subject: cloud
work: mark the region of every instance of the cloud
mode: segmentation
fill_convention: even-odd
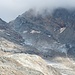
[[[48,9],[52,10],[59,7],[69,8],[70,10],[71,7],[75,8],[75,0],[0,0],[0,17],[4,20],[8,22],[9,21],[10,21],[14,19],[19,15],[23,13],[29,9],[32,8],[39,10],[45,9],[46,8],[50,8]]]

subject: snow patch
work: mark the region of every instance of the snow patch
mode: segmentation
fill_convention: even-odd
[[[0,30],[0,32],[4,32],[6,30]]]
[[[48,37],[51,37],[51,35],[48,35]]]
[[[7,33],[5,34],[9,36],[11,34]]]
[[[41,33],[41,31],[31,30],[33,31],[29,32],[33,34],[34,33]]]
[[[27,45],[32,45],[32,41],[31,40],[27,40],[23,43]]]
[[[29,31],[23,31],[23,33],[27,33]]]
[[[62,28],[60,28],[60,33],[61,33],[67,28],[64,27]]]

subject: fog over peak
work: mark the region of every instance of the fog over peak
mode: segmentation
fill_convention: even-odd
[[[75,0],[0,0],[0,18],[1,18],[6,21],[8,22],[14,19],[19,15],[32,8],[38,10],[36,11],[40,11],[47,8],[48,9],[51,11],[59,7],[70,9],[71,8],[75,8]]]

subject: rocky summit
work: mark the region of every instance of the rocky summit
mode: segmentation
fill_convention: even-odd
[[[75,16],[75,10],[70,10],[63,8],[57,8],[59,9],[55,9],[51,14],[48,10],[44,10],[41,14],[40,12],[36,12],[35,10],[31,9],[27,11],[21,15],[20,15],[14,20],[7,23],[1,19],[0,20],[0,75],[75,75],[75,20],[74,22]]]

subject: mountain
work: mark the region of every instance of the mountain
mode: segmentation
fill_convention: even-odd
[[[0,20],[0,51],[14,53],[30,53],[35,54],[33,53],[37,54],[40,52],[35,48],[31,46],[27,45],[24,44],[23,46],[24,41],[23,37],[17,32],[15,31],[10,27],[9,27],[8,23],[7,23],[1,19]],[[35,50],[36,50],[36,51],[35,52]]]
[[[51,15],[49,12],[45,11],[44,10],[43,14],[35,13],[35,10],[32,10],[32,9],[28,11],[21,15],[20,15],[14,20],[10,22],[9,23],[10,27],[17,32],[23,37],[25,45],[26,44],[32,46],[36,48],[41,52],[44,54],[45,52],[45,54],[48,53],[46,54],[50,53],[52,54],[52,51],[55,52],[53,51],[57,52],[58,50],[59,54],[63,53],[67,54],[66,53],[71,55],[73,54],[70,54],[70,49],[73,52],[75,52],[74,50],[75,44],[74,40],[75,41],[74,37],[75,38],[74,28],[75,26],[74,27],[75,22],[74,21],[75,15],[75,11],[73,10],[68,10],[63,8],[59,8],[55,10],[54,11]],[[49,56],[51,54],[47,55]]]
[[[33,53],[33,51],[34,50],[37,50],[35,51],[34,52],[36,53],[34,54],[38,53],[37,49],[31,46],[25,45],[23,45],[23,39],[21,35],[17,32],[15,31],[10,27],[9,26],[8,24],[1,19],[0,20],[0,74],[3,75],[55,75],[55,74],[57,75],[61,75],[58,71],[51,66],[48,66],[46,62],[40,57],[36,55],[34,55],[25,54],[27,51],[27,53],[30,52],[28,53]],[[23,52],[24,54],[22,54]],[[35,66],[36,64],[36,68]]]
[[[8,23],[7,23],[1,19],[0,20],[0,74],[3,75],[75,75],[75,27],[74,23],[75,24],[74,20],[75,16],[75,11],[73,10],[69,10],[62,8],[58,8],[53,11],[53,13],[48,12],[47,10],[43,11],[43,13],[36,13],[36,11],[32,9],[31,9],[28,11],[27,11],[21,15],[20,15],[14,20]]]

